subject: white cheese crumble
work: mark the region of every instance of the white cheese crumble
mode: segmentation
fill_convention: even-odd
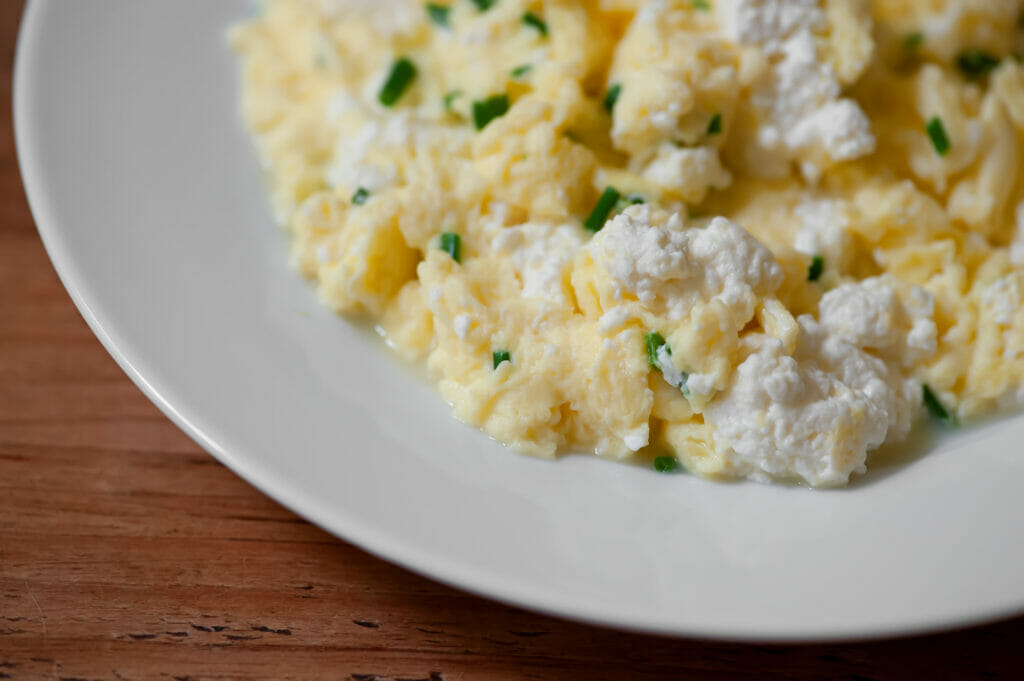
[[[677,388],[683,389],[687,381],[687,376],[677,369],[673,362],[671,355],[666,346],[662,345],[656,350],[656,356],[659,368],[665,381],[670,385]]]
[[[332,189],[340,187],[351,193],[362,187],[372,192],[393,184],[397,178],[397,169],[393,160],[388,160],[388,151],[407,147],[415,131],[410,114],[404,111],[378,118],[367,118],[355,132],[345,129],[351,119],[346,115],[359,110],[361,117],[366,116],[365,109],[355,100],[346,96],[333,97],[328,107],[328,120],[332,121],[340,133],[324,178]]]
[[[937,330],[934,320],[934,302],[931,294],[919,287],[913,287],[906,303],[897,294],[897,281],[889,275],[865,279],[856,283],[846,283],[826,293],[819,303],[819,322],[828,332],[845,339],[858,347],[875,350],[905,366],[916,364],[933,354],[937,347]]]
[[[648,444],[649,438],[649,423],[644,423],[626,432],[622,436],[623,442],[628,449],[635,452]]]
[[[714,3],[720,25],[728,38],[739,44],[762,44],[767,52],[774,53],[781,50],[781,39],[794,33],[799,29],[819,29],[825,25],[825,16],[818,6],[817,0],[719,0]]]
[[[679,214],[672,214],[664,224],[652,226],[650,206],[640,205],[631,207],[607,222],[585,248],[607,270],[617,298],[622,299],[627,293],[643,303],[663,308],[671,320],[683,319],[696,303],[719,299],[737,316],[749,319],[754,299],[777,289],[782,280],[781,268],[770,251],[741,227],[724,218],[716,216],[706,228],[683,229]]]
[[[851,246],[849,233],[850,221],[843,202],[830,199],[809,199],[796,206],[795,213],[801,225],[794,239],[794,249],[809,256],[820,255],[824,257],[827,265],[838,264],[844,262]]]
[[[864,471],[867,452],[888,441],[905,437],[921,398],[919,384],[837,334],[832,334],[807,314],[798,319],[801,330],[800,342],[793,356],[786,355],[781,341],[762,336],[755,349],[736,369],[731,385],[708,404],[704,412],[705,421],[712,426],[714,441],[736,473],[760,481],[795,477],[815,487],[847,484],[850,474]]]
[[[680,148],[670,142],[662,142],[656,155],[641,172],[644,177],[664,188],[676,192],[688,203],[699,203],[704,199],[710,189],[725,189],[732,183],[732,175],[722,166],[717,148],[706,146],[691,148]]]
[[[618,330],[628,322],[632,315],[627,306],[616,306],[604,312],[598,321],[597,328],[601,333],[606,334]]]
[[[755,87],[751,100],[763,119],[756,137],[757,149],[751,154],[764,159],[777,158],[776,162],[758,170],[769,176],[787,172],[786,160],[801,160],[801,170],[807,179],[815,181],[820,173],[819,162],[829,160],[836,162],[858,158],[872,152],[876,144],[867,116],[853,100],[840,98],[840,85],[832,67],[819,59],[813,31],[825,26],[825,15],[815,0],[731,0],[719,3],[722,26],[727,36],[740,44],[760,47],[773,63],[769,74]]]
[[[465,340],[472,325],[472,318],[467,314],[459,314],[454,317],[452,324],[456,334],[461,340]]]
[[[383,37],[390,38],[411,35],[426,20],[426,14],[419,3],[412,0],[307,0],[328,19],[333,21],[353,20],[367,23]]]
[[[568,303],[564,279],[566,269],[583,243],[584,239],[581,228],[573,224],[554,225],[547,223],[525,223],[520,225],[507,227],[498,231],[491,241],[492,250],[508,257],[519,276],[522,287],[522,297],[548,300],[564,304]]]
[[[699,373],[690,373],[687,379],[686,385],[691,397],[700,400],[708,398],[715,391],[714,382],[714,378],[711,374]]]
[[[851,473],[864,471],[867,452],[889,440],[905,437],[921,398],[919,383],[903,375],[902,370],[928,359],[936,350],[937,338],[932,295],[915,286],[901,299],[894,278],[885,275],[839,286],[824,295],[818,305],[818,321],[809,315],[799,317],[800,335],[795,353],[786,355],[782,341],[768,337],[756,338],[753,351],[736,370],[730,386],[707,406],[704,419],[712,426],[716,444],[727,452],[727,458],[740,475],[763,480],[794,475],[813,486],[846,484]]]
[[[991,284],[982,292],[982,303],[990,310],[993,319],[998,325],[1008,326],[1013,323],[1014,318],[1021,309],[1021,305],[1024,300],[1018,278],[1015,274],[1002,277]]]

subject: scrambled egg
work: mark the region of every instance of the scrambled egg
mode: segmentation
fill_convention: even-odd
[[[589,450],[613,459],[650,452],[660,470],[680,464],[699,475],[840,485],[864,470],[870,451],[901,438],[927,412],[944,421],[963,421],[1024,406],[1024,181],[1019,166],[1024,138],[1023,0],[443,0],[268,0],[258,15],[231,33],[243,66],[243,111],[267,171],[274,213],[292,237],[291,260],[333,310],[373,318],[395,351],[426,366],[458,417],[527,455]]]

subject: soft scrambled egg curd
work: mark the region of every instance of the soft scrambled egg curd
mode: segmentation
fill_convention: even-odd
[[[291,236],[291,262],[316,285],[323,303],[344,314],[369,316],[403,357],[425,364],[457,416],[518,451],[542,457],[578,450],[616,459],[653,451],[659,471],[681,466],[701,476],[837,486],[864,471],[869,451],[904,438],[919,417],[961,422],[1024,406],[1024,99],[1022,0],[535,0],[267,0],[256,16],[231,32],[243,73],[242,108],[267,172],[274,214]]]

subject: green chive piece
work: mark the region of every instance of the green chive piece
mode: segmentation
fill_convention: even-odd
[[[723,121],[721,113],[716,113],[710,121],[707,130],[707,135],[717,135],[723,132]]]
[[[471,0],[481,12],[488,10],[496,4],[498,0]]]
[[[456,233],[445,232],[440,234],[440,249],[448,253],[456,263],[461,263],[461,236]]]
[[[509,110],[509,100],[506,94],[494,95],[486,99],[474,101],[472,105],[472,111],[475,128],[479,131],[485,128],[493,119],[504,115]]]
[[[650,367],[660,372],[664,373],[658,354],[663,347],[666,355],[671,356],[672,354],[671,348],[666,342],[659,332],[653,331],[645,334],[645,342],[646,346],[648,363]],[[683,396],[689,398],[691,393],[688,387],[688,382],[689,374],[684,371],[678,371],[681,380],[677,387],[681,392]],[[677,385],[673,383],[666,376],[666,381],[673,385]]]
[[[658,357],[658,350],[662,347],[666,346],[666,342],[662,335],[656,331],[652,331],[645,335],[645,341],[647,352],[649,366],[660,371],[661,367]],[[671,350],[666,347],[666,353],[671,354]]]
[[[517,79],[529,73],[533,68],[531,64],[524,64],[519,66],[518,66],[511,70],[510,74],[512,78]]]
[[[963,51],[956,58],[957,65],[966,77],[975,78],[983,76],[987,74],[999,65],[1000,60],[994,56],[979,49],[974,48]]]
[[[497,369],[500,364],[507,361],[511,363],[511,358],[509,350],[499,350],[492,353],[493,369]]]
[[[928,121],[925,129],[932,142],[935,149],[938,154],[943,157],[947,155],[951,148],[951,143],[948,137],[942,122],[938,117],[934,117]]]
[[[711,10],[711,4],[706,0],[693,0],[692,7],[697,10],[703,11],[707,11]]]
[[[920,48],[924,43],[925,38],[923,33],[919,31],[908,34],[903,41],[903,49],[907,52],[914,52]]]
[[[654,459],[653,466],[656,471],[662,473],[668,473],[673,472],[679,468],[679,464],[676,458],[667,456],[659,456]]]
[[[456,112],[452,108],[454,100],[463,94],[461,90],[456,90],[446,93],[443,97],[443,103],[445,110],[449,113],[455,114]]]
[[[922,392],[923,404],[932,416],[937,419],[946,424],[952,424],[952,418],[950,414],[932,390],[927,384],[922,384]]]
[[[359,187],[355,192],[351,198],[351,202],[355,205],[363,205],[367,201],[370,196],[370,191],[363,187]]]
[[[542,37],[547,37],[548,33],[548,28],[546,23],[536,14],[528,11],[521,16],[522,23],[535,29],[539,32]]]
[[[438,26],[446,27],[450,26],[450,7],[446,5],[442,5],[434,3],[427,3],[426,10],[431,21]]]
[[[394,63],[387,79],[379,94],[379,102],[385,106],[390,107],[396,103],[415,78],[417,71],[413,63],[407,57],[400,57]]]
[[[622,88],[621,84],[615,83],[609,87],[603,101],[603,106],[608,113],[612,112],[619,96]]]
[[[820,255],[814,255],[808,269],[807,281],[811,282],[818,281],[822,275],[823,271],[824,271],[825,261],[824,257]]]
[[[617,204],[621,196],[620,192],[611,186],[606,187],[591,213],[585,221],[584,226],[592,232],[600,231],[608,217]]]

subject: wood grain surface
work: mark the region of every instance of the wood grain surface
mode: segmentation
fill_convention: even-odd
[[[0,679],[260,679],[440,680],[584,679],[869,679],[1022,678],[1018,647],[1024,640],[1024,618],[941,635],[856,644],[785,646],[670,639],[622,633],[541,616],[465,594],[397,568],[317,529],[262,495],[206,454],[150,404],[113,362],[90,332],[62,288],[44,252],[25,201],[16,162],[10,118],[10,80],[21,2],[0,1],[0,45],[3,51],[0,152]]]

